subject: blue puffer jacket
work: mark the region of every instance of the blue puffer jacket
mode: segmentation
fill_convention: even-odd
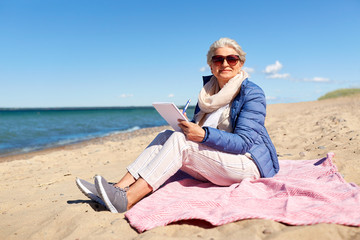
[[[202,143],[208,146],[218,150],[235,154],[245,154],[246,152],[250,153],[259,169],[261,176],[266,178],[274,176],[279,170],[279,165],[276,151],[264,125],[266,113],[266,103],[264,93],[260,87],[247,79],[242,82],[240,93],[235,98],[231,106],[230,115],[231,123],[233,127],[233,132],[231,133],[209,127],[204,127],[206,134]],[[212,76],[203,77],[204,85],[209,81]],[[195,115],[200,110],[197,104],[195,111]]]

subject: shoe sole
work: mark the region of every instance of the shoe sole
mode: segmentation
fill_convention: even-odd
[[[110,211],[110,212],[114,213],[118,213],[118,212],[114,206],[112,204],[106,193],[106,192],[102,184],[102,180],[101,182],[102,177],[100,176],[95,176],[96,182],[99,184],[96,184],[97,189],[100,195],[106,206]]]
[[[79,178],[76,179],[76,184],[80,191],[86,196],[90,199],[104,206],[106,206],[106,205],[102,200],[101,198],[94,194],[84,186],[81,182]]]

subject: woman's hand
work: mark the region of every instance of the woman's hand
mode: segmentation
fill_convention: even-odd
[[[185,119],[188,119],[189,120],[187,116],[186,112],[182,114],[187,118]],[[183,112],[183,109],[180,109],[181,112]]]
[[[178,125],[180,127],[187,138],[189,140],[196,142],[200,142],[204,139],[205,135],[205,130],[198,125],[194,123],[185,121],[184,120],[180,120]]]

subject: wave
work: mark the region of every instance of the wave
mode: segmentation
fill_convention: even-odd
[[[142,128],[139,126],[135,126],[124,130],[107,132],[108,133],[99,133],[84,135],[80,137],[71,137],[50,142],[44,144],[40,144],[32,146],[15,147],[11,148],[11,147],[3,149],[0,149],[0,157],[13,156],[11,155],[23,154],[41,150],[57,147],[65,146],[90,140],[97,138],[105,137],[108,136],[116,134],[126,133],[133,132],[137,130],[140,130]]]
[[[88,109],[30,109],[22,110],[0,111],[0,156],[31,152],[48,148],[67,145],[96,138],[105,137],[109,135],[121,133],[130,133],[137,130],[145,128],[162,126],[167,124],[166,122],[153,107],[130,107],[128,108],[110,108]]]

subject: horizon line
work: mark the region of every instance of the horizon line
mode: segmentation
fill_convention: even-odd
[[[106,109],[122,109],[141,108],[153,108],[153,106],[151,105],[145,105],[141,106],[90,106],[80,107],[76,106],[72,107],[0,107],[0,111],[6,111],[25,110],[87,110]],[[191,105],[188,107],[195,107],[195,105]]]

